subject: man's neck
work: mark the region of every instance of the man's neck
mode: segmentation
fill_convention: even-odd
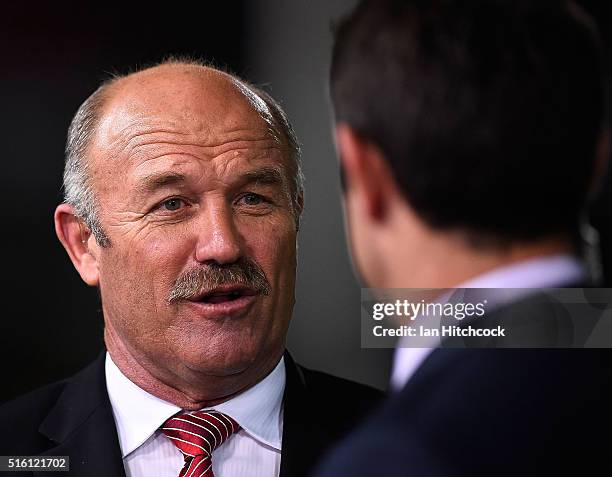
[[[225,377],[215,376],[198,376],[191,380],[180,379],[177,375],[151,365],[144,357],[136,358],[114,331],[111,325],[107,321],[104,332],[105,344],[110,355],[117,368],[131,381],[142,389],[156,397],[186,410],[197,410],[216,405],[229,400],[250,388],[270,373],[282,356],[282,350],[276,355],[272,356],[259,366],[250,368],[244,372]]]
[[[562,237],[555,237],[527,243],[517,243],[503,247],[489,247],[477,248],[456,237],[450,236],[432,237],[416,247],[403,247],[398,249],[403,257],[394,256],[394,266],[389,268],[387,283],[383,284],[383,288],[453,288],[493,270],[537,258],[564,254],[573,255],[573,249],[570,241]],[[404,268],[396,264],[410,264]]]

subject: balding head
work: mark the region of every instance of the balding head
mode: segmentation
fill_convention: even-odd
[[[235,116],[248,115],[267,123],[270,135],[277,140],[283,149],[291,179],[291,193],[297,226],[299,221],[303,191],[303,176],[301,170],[299,145],[293,129],[280,105],[268,94],[233,75],[192,60],[169,60],[161,64],[113,78],[105,82],[80,106],[69,127],[64,175],[65,202],[73,206],[77,215],[83,220],[101,246],[110,246],[110,241],[101,224],[95,190],[91,179],[94,173],[91,157],[93,143],[97,141],[111,141],[118,138],[121,129],[129,130],[130,122],[147,117],[153,118],[162,111],[166,118],[173,115],[178,119],[192,120],[194,127],[205,127],[213,124],[222,116],[227,116],[228,110],[235,109]]]

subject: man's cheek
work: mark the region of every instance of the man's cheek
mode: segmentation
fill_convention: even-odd
[[[287,270],[295,255],[295,245],[286,242],[288,241],[277,237],[276,238],[269,240],[264,248],[260,250],[256,259],[265,272],[269,280],[273,276],[281,274]]]

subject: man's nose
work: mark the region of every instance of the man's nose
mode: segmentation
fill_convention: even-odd
[[[198,240],[195,253],[195,258],[198,262],[202,263],[214,261],[219,264],[226,264],[233,263],[241,257],[242,253],[241,238],[236,228],[231,211],[224,208],[216,208],[208,211],[198,223]]]

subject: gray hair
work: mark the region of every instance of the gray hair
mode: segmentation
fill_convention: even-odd
[[[108,97],[110,88],[115,82],[130,75],[150,68],[143,68],[122,76],[115,76],[106,81],[81,104],[69,126],[65,151],[65,165],[63,177],[64,202],[74,207],[75,215],[83,221],[102,248],[112,245],[101,224],[98,206],[93,187],[87,157],[88,151],[102,115],[102,111]],[[297,230],[299,225],[304,187],[304,179],[301,166],[301,151],[295,132],[280,104],[264,91],[246,82],[234,75],[228,73],[237,84],[254,94],[265,103],[271,116],[269,123],[273,133],[283,144],[287,151],[291,180],[291,204]],[[180,65],[205,67],[224,72],[198,60],[170,58],[155,66],[168,65]]]

